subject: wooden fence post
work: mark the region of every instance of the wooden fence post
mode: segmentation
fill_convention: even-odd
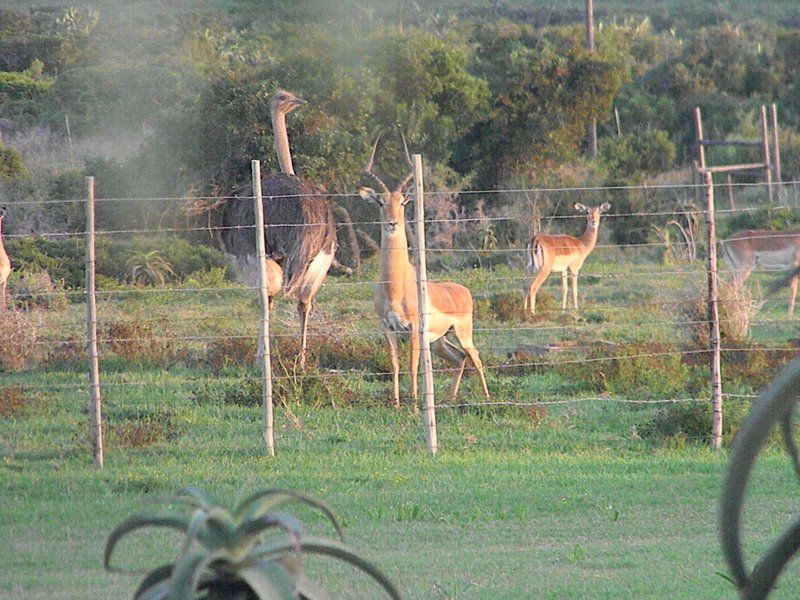
[[[774,179],[778,187],[779,198],[785,198],[785,192],[782,185],[782,179],[780,153],[779,138],[777,111],[776,104],[773,103],[769,108],[772,132],[773,152],[773,166],[775,175]]]
[[[273,408],[271,358],[269,334],[270,317],[267,284],[266,252],[265,247],[260,161],[252,159],[251,164],[255,221],[255,234],[259,281],[259,293],[261,313],[258,348],[258,356],[262,372],[262,410],[264,422],[264,428],[263,437],[268,455],[272,457],[275,453],[274,442],[274,421]]]
[[[431,453],[436,454],[438,447],[434,394],[432,362],[428,330],[429,312],[429,303],[427,283],[426,253],[424,215],[424,192],[421,154],[412,155],[414,171],[417,253],[418,297],[419,326],[420,346],[422,363],[424,407],[423,412],[427,443]]]
[[[710,338],[712,389],[712,428],[711,449],[720,449],[722,441],[722,421],[723,417],[722,408],[721,373],[720,358],[721,348],[718,309],[718,287],[715,218],[713,174],[705,170],[703,173],[706,199],[706,215],[708,242],[708,314]]]
[[[768,191],[768,199],[771,204],[773,200],[773,189],[772,172],[770,151],[766,108],[763,104],[760,109],[762,154],[763,158],[765,178]]]
[[[100,389],[99,360],[97,333],[96,288],[95,279],[95,214],[94,177],[85,177],[86,195],[86,267],[85,271],[86,281],[87,316],[86,321],[87,345],[87,354],[89,362],[89,380],[91,431],[93,459],[96,468],[103,468],[104,463],[102,414],[102,401]]]
[[[736,207],[731,173],[727,173],[727,191],[728,207],[731,211],[735,211]]]

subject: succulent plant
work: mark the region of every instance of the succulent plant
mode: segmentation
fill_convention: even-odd
[[[104,554],[104,567],[110,571],[122,571],[110,565],[112,554],[118,542],[129,533],[143,528],[154,527],[175,529],[185,536],[181,551],[174,561],[149,571],[134,593],[134,600],[240,599],[245,600],[301,599],[316,600],[330,597],[326,591],[306,576],[302,557],[310,554],[327,556],[349,563],[372,577],[391,598],[400,598],[398,591],[382,572],[342,544],[342,530],[334,514],[325,504],[301,493],[276,489],[261,490],[248,497],[232,510],[220,505],[205,491],[191,486],[180,490],[171,500],[189,507],[190,514],[176,512],[135,515],[117,526],[108,537]],[[337,540],[306,536],[299,521],[291,514],[273,512],[288,503],[299,503],[320,511],[332,524],[336,532]]]

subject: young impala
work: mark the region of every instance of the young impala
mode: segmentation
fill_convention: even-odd
[[[388,343],[393,371],[393,402],[399,407],[399,380],[398,335],[410,335],[409,369],[411,376],[411,397],[416,402],[417,394],[417,375],[420,352],[418,295],[416,269],[410,262],[404,215],[405,206],[410,199],[403,191],[414,175],[410,173],[392,192],[372,171],[377,142],[363,174],[375,183],[379,190],[361,186],[359,193],[362,198],[379,205],[381,217],[381,279],[375,289],[375,307]],[[467,359],[471,360],[479,376],[484,394],[489,399],[489,394],[479,354],[473,343],[473,299],[467,287],[451,282],[429,282],[428,323],[432,350],[453,364],[455,368],[450,390],[451,399],[456,397]],[[460,344],[460,348],[444,337],[451,331]]]
[[[788,230],[747,230],[738,232],[722,242],[722,246],[725,257],[732,270],[732,284],[740,288],[757,265],[769,271],[782,271],[795,270],[795,275],[790,279],[789,318],[793,318],[799,275],[796,270],[800,267],[800,229]]]
[[[574,309],[578,309],[578,299],[577,282],[579,272],[586,258],[592,251],[596,244],[601,214],[610,210],[611,205],[607,202],[598,207],[587,207],[579,203],[575,203],[575,209],[587,214],[587,225],[582,237],[563,235],[534,235],[526,248],[527,262],[526,273],[529,282],[526,293],[525,308],[530,307],[530,313],[535,315],[536,293],[551,272],[561,273],[562,283],[562,310],[566,311],[567,303],[568,274],[572,281],[572,296]]]

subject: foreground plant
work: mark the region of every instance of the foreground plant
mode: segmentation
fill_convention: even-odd
[[[148,573],[134,594],[134,600],[223,599],[262,600],[305,598],[313,600],[331,597],[326,591],[306,577],[302,558],[308,554],[328,556],[347,562],[371,576],[391,598],[401,598],[396,588],[378,569],[342,544],[342,532],[337,520],[329,508],[317,500],[296,492],[273,489],[259,491],[247,498],[231,511],[217,503],[208,493],[196,488],[188,487],[179,491],[173,500],[192,508],[191,514],[167,513],[134,515],[115,528],[108,538],[104,554],[104,566],[108,571],[123,572],[111,566],[112,553],[118,542],[129,533],[147,527],[159,527],[175,529],[186,536],[179,555],[174,562],[157,567]],[[300,522],[289,514],[272,512],[287,503],[299,503],[321,511],[335,528],[338,540],[304,536]]]

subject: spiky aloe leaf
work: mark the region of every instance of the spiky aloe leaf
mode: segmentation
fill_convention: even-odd
[[[170,581],[170,591],[169,596],[170,600],[195,600],[197,594],[195,594],[197,583],[203,570],[208,563],[209,555],[205,552],[199,550],[195,550],[188,553],[183,553],[176,563]]]
[[[258,535],[267,529],[278,527],[290,535],[293,540],[299,540],[302,534],[302,525],[300,521],[291,515],[287,514],[268,514],[257,518],[249,519],[239,524],[236,531],[237,536],[243,539]]]
[[[203,542],[210,550],[215,550],[227,547],[230,548],[234,547],[242,541],[237,534],[237,524],[228,510],[220,506],[213,506],[207,512],[204,525],[206,533]]]
[[[288,503],[301,503],[316,509],[323,513],[333,525],[339,539],[343,539],[343,533],[338,521],[332,510],[324,503],[314,498],[298,492],[276,489],[266,489],[254,494],[242,501],[234,512],[234,517],[243,522],[250,519],[257,519],[278,507]]]
[[[185,533],[189,525],[189,518],[185,516],[171,515],[166,516],[162,515],[155,516],[143,515],[135,515],[125,521],[114,529],[110,535],[107,541],[104,553],[104,567],[108,570],[114,572],[132,572],[122,569],[118,569],[111,566],[110,563],[111,556],[118,541],[123,537],[132,531],[146,527],[159,527],[172,528]]]
[[[136,590],[133,596],[134,600],[156,600],[168,598],[169,590],[170,578],[173,568],[173,564],[166,564],[153,570],[145,577]]]
[[[291,576],[280,564],[270,561],[259,561],[252,564],[238,569],[237,573],[261,600],[294,600],[295,596],[295,588]]]
[[[188,502],[190,504],[199,508],[209,509],[210,507],[218,505],[218,503],[213,496],[201,489],[193,486],[188,486],[178,490],[174,498],[180,501]]]
[[[377,582],[391,598],[398,600],[402,597],[392,582],[376,567],[337,541],[311,537],[305,537],[299,543],[300,552],[328,556],[348,563],[364,572]],[[259,546],[250,555],[255,558],[266,559],[274,559],[296,550],[293,544],[285,542],[276,542]]]

